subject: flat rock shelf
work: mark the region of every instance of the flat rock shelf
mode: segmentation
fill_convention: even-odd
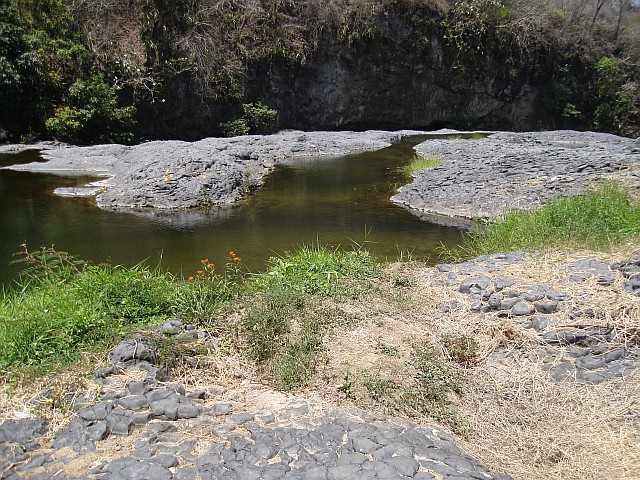
[[[640,139],[635,140],[602,133],[565,131],[519,133],[501,132],[475,140],[453,139],[432,139],[417,146],[415,151],[428,158],[437,158],[444,163],[440,166],[415,173],[413,182],[400,188],[392,200],[418,215],[432,214],[466,220],[482,217],[496,217],[513,208],[528,208],[542,204],[552,198],[573,196],[582,193],[595,182],[610,179],[637,182],[640,178]]]

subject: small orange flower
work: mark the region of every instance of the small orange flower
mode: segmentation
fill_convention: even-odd
[[[207,266],[207,269],[212,269],[215,265],[211,263],[212,264],[208,264]]]
[[[229,254],[231,257],[235,257],[235,253],[232,251],[230,251]]]
[[[61,390],[58,388],[55,393],[55,397],[58,398],[59,398],[61,394]]]
[[[207,259],[202,259],[201,262],[203,264],[207,264],[209,261],[208,257]]]
[[[193,281],[194,279],[193,275],[192,277],[191,275],[188,279],[189,281]]]
[[[199,275],[203,275],[204,273],[204,271],[200,270],[198,270],[197,273]]]
[[[233,260],[235,262],[237,262],[241,260],[240,257],[234,257]]]

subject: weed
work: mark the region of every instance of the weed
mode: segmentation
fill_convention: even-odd
[[[270,359],[281,350],[286,341],[285,337],[291,330],[290,318],[299,307],[300,303],[296,301],[291,293],[280,290],[270,290],[250,302],[241,323],[242,332],[248,344],[250,356],[258,362],[264,362]]]
[[[373,402],[382,406],[387,414],[400,414],[412,417],[427,416],[450,425],[457,432],[467,436],[467,428],[464,422],[459,416],[452,405],[449,398],[451,394],[460,394],[462,390],[462,379],[448,363],[438,355],[431,346],[423,346],[414,351],[411,365],[415,372],[412,384],[407,386],[368,371],[363,373],[362,384],[366,389],[369,397]]]
[[[399,274],[394,275],[392,282],[394,288],[408,288],[414,286],[415,282],[410,278],[406,276]]]
[[[440,166],[444,163],[442,159],[438,157],[432,157],[426,158],[419,154],[416,154],[410,159],[408,164],[404,166],[399,168],[400,173],[401,173],[408,177],[421,170],[425,169],[434,168]]]
[[[477,340],[465,334],[447,334],[442,337],[442,340],[448,355],[451,359],[464,366],[470,366],[476,364],[478,360],[478,354],[479,344]]]
[[[376,374],[369,372],[365,372],[363,382],[363,384],[368,391],[370,398],[376,402],[384,404],[393,411],[398,410],[397,399],[398,393],[402,390],[401,386],[395,382],[387,379],[382,378]]]
[[[304,334],[301,339],[290,342],[286,345],[282,354],[274,357],[270,363],[269,368],[272,378],[272,382],[275,388],[284,391],[289,391],[302,387],[315,370],[320,358],[320,354],[324,349],[322,342],[322,337],[318,334]]]
[[[381,342],[378,342],[376,349],[381,353],[387,356],[392,357],[399,357],[399,353],[398,348],[385,344]]]
[[[351,296],[356,295],[361,287],[355,284],[352,280],[363,280],[377,272],[378,266],[367,250],[360,248],[350,251],[311,245],[300,247],[296,252],[281,256],[270,258],[267,271],[254,280],[254,284],[261,289],[267,286],[276,284],[287,290],[303,294],[317,294],[323,296]]]
[[[345,394],[346,398],[353,400],[356,398],[354,391],[354,380],[348,370],[344,376],[342,384],[337,387],[338,391],[339,391]]]

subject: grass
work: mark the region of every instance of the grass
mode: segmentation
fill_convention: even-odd
[[[275,388],[286,391],[301,387],[314,372],[325,351],[323,340],[333,326],[344,317],[326,302],[331,299],[356,298],[369,288],[367,280],[377,273],[379,266],[366,250],[361,247],[348,251],[311,245],[301,247],[296,251],[286,255],[271,258],[266,271],[252,277],[247,293],[236,300],[244,311],[240,326],[240,332],[245,341],[248,354],[262,367],[265,374]]]
[[[175,305],[180,289],[171,275],[141,266],[126,268],[106,266],[87,266],[72,275],[64,272],[57,278],[51,271],[40,277],[31,276],[24,280],[20,290],[6,291],[0,301],[0,341],[5,346],[0,353],[0,371],[4,372],[27,367],[38,369],[68,363],[78,358],[82,351],[106,348],[116,338],[133,329],[153,322],[161,317],[176,313]]]
[[[444,162],[438,157],[430,157],[428,158],[416,153],[413,157],[411,157],[408,164],[404,166],[399,168],[399,171],[407,177],[411,177],[415,173],[421,170],[425,169],[434,168],[443,165]]]
[[[379,374],[371,371],[363,371],[361,383],[365,388],[371,401],[383,407],[386,414],[407,416],[413,418],[426,416],[449,425],[454,431],[463,435],[467,435],[466,427],[463,420],[458,415],[450,399],[451,395],[460,394],[462,390],[463,380],[457,371],[430,345],[423,345],[416,348],[408,365],[414,372],[413,378],[409,385],[405,385],[397,381],[386,378]],[[351,394],[356,388],[352,384],[358,381],[351,378],[349,390]]]
[[[607,183],[583,195],[567,198],[553,200],[542,206],[528,210],[511,211],[498,220],[485,225],[476,224],[474,230],[466,235],[461,246],[457,249],[445,251],[445,256],[454,261],[491,253],[521,250],[535,250],[556,249],[574,251],[580,249],[596,251],[607,251],[616,246],[640,238],[640,204],[633,196],[631,192],[613,183]]]
[[[339,248],[330,248],[317,245],[300,246],[296,251],[277,257],[271,257],[266,272],[255,277],[252,283],[255,288],[263,291],[275,285],[284,290],[300,294],[316,294],[324,297],[357,295],[361,287],[360,281],[372,276],[379,269],[379,265],[366,249],[359,246],[353,250],[346,250]]]
[[[178,316],[235,341],[239,349],[244,347],[246,356],[261,366],[276,388],[287,390],[300,387],[313,372],[323,353],[322,340],[338,316],[324,304],[325,299],[357,297],[367,283],[366,279],[375,275],[379,266],[365,249],[359,247],[354,250],[330,249],[320,246],[304,246],[292,253],[271,259],[268,269],[259,275],[243,274],[240,259],[232,252],[223,274],[217,273],[214,265],[203,259],[197,273],[187,279],[141,265],[130,267],[85,264],[65,253],[46,248],[30,253],[25,245],[21,260],[25,265],[24,274],[17,288],[4,292],[0,300],[0,340],[5,346],[0,352],[0,372],[11,375],[29,371],[37,375],[71,363],[90,351],[98,355],[103,354],[121,339],[134,331],[146,330],[153,340],[173,357],[190,355],[191,347],[177,344],[170,338],[159,338],[153,327],[173,316]],[[219,321],[221,313],[239,311],[237,322]]]

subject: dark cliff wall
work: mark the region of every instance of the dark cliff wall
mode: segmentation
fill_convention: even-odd
[[[366,35],[350,41],[329,28],[319,36],[302,61],[286,55],[258,55],[248,58],[243,66],[240,93],[232,99],[209,95],[203,87],[200,70],[167,77],[163,89],[163,102],[138,104],[141,133],[148,137],[191,139],[220,134],[219,124],[239,114],[241,102],[261,101],[278,111],[277,128],[314,129],[388,129],[411,128],[427,129],[445,127],[523,130],[536,128],[542,118],[550,121],[554,114],[544,107],[551,92],[541,78],[549,78],[551,66],[543,64],[545,52],[539,49],[527,52],[526,60],[511,44],[511,38],[486,37],[481,51],[464,51],[468,44],[456,46],[447,41],[442,15],[429,8],[407,10],[391,3],[371,19]]]
[[[112,30],[100,32],[103,12],[86,13],[85,36],[104,39],[105,57],[134,59],[146,78],[134,78],[122,98],[137,105],[139,134],[147,138],[195,139],[222,133],[220,124],[241,116],[243,103],[262,102],[278,111],[276,129],[429,129],[443,127],[478,129],[526,130],[544,128],[591,128],[598,105],[593,101],[602,91],[594,65],[606,50],[589,39],[563,38],[561,32],[535,22],[534,13],[524,18],[496,0],[460,0],[452,3],[414,0],[334,0],[318,1],[199,0],[112,0],[120,3],[118,23],[126,23],[127,36],[113,37]],[[131,32],[138,29],[140,40],[133,42]],[[138,87],[153,84],[152,94]]]

